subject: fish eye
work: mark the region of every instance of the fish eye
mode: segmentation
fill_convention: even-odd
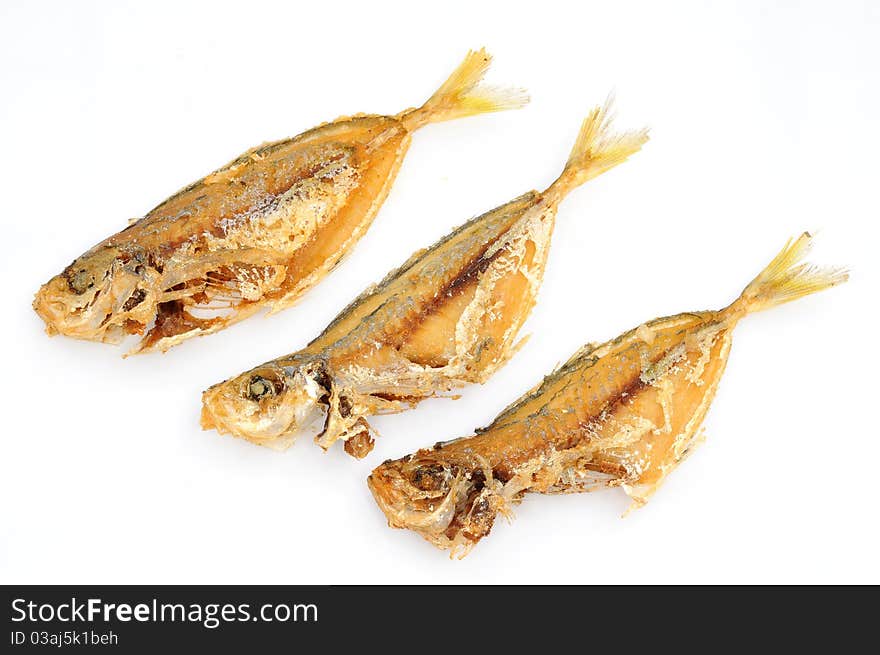
[[[445,472],[445,467],[439,464],[420,465],[412,472],[411,479],[411,483],[420,490],[427,491],[437,491],[441,488],[446,480]]]
[[[248,396],[251,400],[258,401],[263,398],[275,394],[275,386],[271,381],[260,375],[255,375],[250,378],[247,388],[247,392]]]
[[[82,294],[95,285],[95,277],[83,268],[68,277],[69,288],[77,294]]]

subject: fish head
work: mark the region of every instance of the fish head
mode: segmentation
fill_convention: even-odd
[[[291,444],[296,433],[313,422],[322,414],[322,406],[328,391],[317,381],[321,376],[321,369],[311,362],[290,366],[272,362],[258,367],[211,387],[204,392],[201,424],[204,429],[215,429],[262,445],[284,448]]]
[[[488,534],[498,513],[507,514],[507,503],[502,484],[493,478],[491,471],[479,463],[472,467],[463,467],[444,462],[436,449],[417,453],[399,460],[387,461],[375,469],[368,479],[369,488],[391,526],[413,530],[438,547],[450,550],[452,555],[464,556],[480,539]]]
[[[393,526],[412,529],[424,533],[442,533],[451,523],[465,482],[459,469],[421,452],[415,455],[396,460],[386,461],[372,472],[368,479],[368,485],[376,501]]]
[[[46,331],[51,335],[58,333],[75,338],[104,342],[117,343],[127,334],[142,333],[155,316],[157,303],[155,288],[159,273],[147,262],[147,258],[142,251],[123,250],[113,245],[99,245],[78,258],[65,269],[42,286],[35,295],[33,307],[46,324]]]

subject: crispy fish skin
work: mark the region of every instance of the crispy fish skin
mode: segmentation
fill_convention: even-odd
[[[367,479],[370,490],[392,527],[412,529],[436,546],[463,557],[491,528],[498,513],[510,517],[510,507],[528,493],[565,493],[589,491],[602,486],[620,486],[633,500],[633,508],[643,505],[694,444],[725,367],[734,327],[744,316],[844,282],[848,275],[840,269],[820,270],[798,262],[809,249],[810,237],[806,232],[786,246],[734,303],[722,310],[686,313],[650,321],[604,344],[584,346],[564,364],[501,413],[492,424],[471,436],[444,443],[378,466]]]
[[[135,352],[163,351],[191,337],[213,333],[268,307],[271,314],[287,307],[323,278],[365,233],[386,196],[410,144],[412,132],[428,123],[523,106],[528,98],[520,91],[477,87],[492,58],[484,50],[469,53],[460,66],[424,105],[393,116],[365,115],[343,117],[293,137],[254,148],[204,178],[184,188],[125,229],[94,246],[39,289],[33,307],[46,322],[46,333],[117,344],[127,334],[144,334]]]
[[[534,303],[543,275],[558,205],[570,190],[620,163],[639,149],[648,137],[645,131],[613,135],[607,107],[594,109],[585,120],[564,172],[545,192],[531,191],[466,223],[428,249],[414,254],[406,263],[359,296],[307,348],[266,363],[208,389],[203,395],[202,425],[267,446],[288,447],[297,432],[326,410],[326,422],[315,442],[326,449],[341,438],[349,455],[364,457],[374,444],[365,416],[402,411],[424,399],[489,377],[517,350],[516,336]]]

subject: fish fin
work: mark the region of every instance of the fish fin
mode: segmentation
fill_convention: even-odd
[[[477,51],[469,51],[465,58],[438,90],[421,107],[402,112],[399,117],[410,130],[417,129],[429,123],[440,122],[483,113],[519,108],[528,103],[529,98],[524,89],[493,87],[479,84],[491,63],[492,57],[483,48]]]
[[[758,276],[746,287],[739,298],[726,311],[739,315],[764,310],[843,283],[848,279],[848,270],[839,267],[821,268],[805,263],[800,263],[811,247],[812,235],[808,232],[804,232],[797,238],[789,239],[784,247]]]
[[[559,199],[578,186],[596,177],[627,160],[632,155],[639,151],[649,138],[647,127],[639,130],[616,133],[611,131],[613,99],[610,95],[604,106],[594,108],[583,121],[577,138],[563,172],[555,182],[548,188],[547,193],[554,195]]]
[[[326,452],[337,440],[343,440],[345,451],[354,458],[361,459],[371,452],[375,443],[373,435],[378,434],[367,421],[365,416],[374,412],[374,408],[369,402],[370,398],[339,387],[334,381],[331,385],[329,396],[326,401],[327,410],[324,428],[315,438],[315,442]]]

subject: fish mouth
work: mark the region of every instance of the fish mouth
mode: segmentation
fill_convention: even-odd
[[[52,293],[48,290],[50,282],[40,288],[35,295],[32,306],[37,315],[44,321],[46,332],[51,336],[61,333],[65,333],[63,329],[67,322],[68,312],[67,305],[62,301],[53,299]]]

